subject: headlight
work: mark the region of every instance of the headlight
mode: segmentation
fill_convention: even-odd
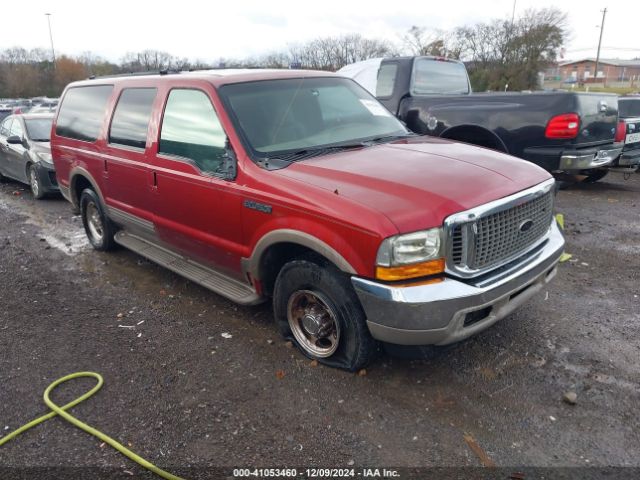
[[[36,153],[38,160],[48,164],[53,165],[52,155],[48,153],[43,153],[40,152]]]
[[[383,280],[400,280],[436,274],[444,272],[443,243],[443,233],[441,227],[433,229],[390,237],[384,240],[378,250],[376,262],[376,277]]]

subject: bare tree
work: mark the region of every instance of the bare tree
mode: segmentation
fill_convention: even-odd
[[[480,23],[455,29],[455,45],[461,57],[467,60],[474,88],[479,90],[508,88],[514,90],[536,88],[538,73],[555,60],[567,37],[567,15],[556,8],[528,9],[520,18],[513,22],[506,20],[497,20],[487,23]]]

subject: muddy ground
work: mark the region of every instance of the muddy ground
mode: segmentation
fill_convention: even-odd
[[[559,193],[556,209],[565,215],[570,261],[563,263],[551,287],[517,312],[475,338],[422,359],[403,359],[385,354],[361,376],[315,365],[277,337],[269,305],[242,308],[126,250],[101,254],[89,249],[79,220],[61,197],[36,202],[25,187],[13,182],[0,183],[0,436],[47,411],[41,396],[49,382],[68,373],[88,370],[102,373],[106,383],[97,395],[73,409],[73,414],[117,439],[151,461],[177,472],[232,476],[232,467],[305,466],[344,467],[474,467],[494,464],[513,472],[529,467],[564,467],[585,479],[600,466],[640,467],[640,174],[627,181],[613,173],[597,184],[573,186]],[[152,476],[101,442],[56,417],[0,448],[0,465],[5,477],[43,478],[47,471],[56,478],[124,478]],[[91,380],[79,380],[53,393],[60,405],[91,387]],[[563,393],[576,392],[577,405],[563,403]],[[546,478],[559,478],[558,471],[549,470]]]

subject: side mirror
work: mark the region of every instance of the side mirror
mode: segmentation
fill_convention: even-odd
[[[7,143],[10,144],[23,144],[23,139],[16,135],[12,135],[14,136],[9,136],[7,139]]]

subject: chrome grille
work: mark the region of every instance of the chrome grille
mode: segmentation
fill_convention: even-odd
[[[459,266],[462,262],[463,256],[463,239],[462,228],[459,224],[453,228],[452,240],[451,255],[454,264]]]
[[[482,269],[495,265],[532,245],[548,231],[552,215],[552,195],[550,191],[542,197],[480,219],[475,223],[477,230],[475,237],[475,257],[469,267],[473,269]],[[521,226],[526,222],[533,222],[531,227],[525,232],[521,231]]]
[[[548,233],[553,217],[553,192],[548,188],[544,193],[514,200],[506,203],[504,207],[494,208],[483,214],[469,217],[465,220],[458,220],[450,225],[448,259],[449,268],[465,276],[473,276],[505,263],[519,256],[535,245]]]

